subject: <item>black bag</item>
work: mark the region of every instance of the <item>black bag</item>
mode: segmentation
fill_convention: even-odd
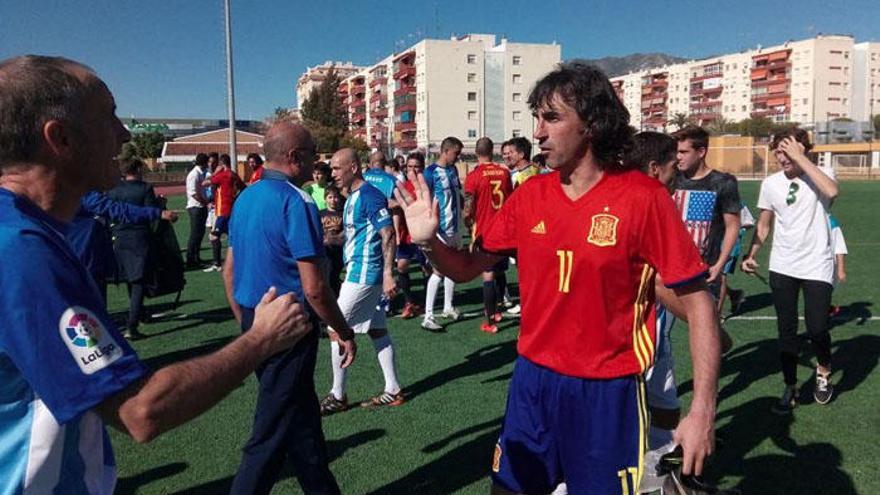
[[[172,223],[166,220],[159,220],[150,236],[149,249],[144,277],[145,295],[149,298],[153,298],[178,292],[178,299],[186,283],[184,272],[184,260],[181,254],[179,245]]]

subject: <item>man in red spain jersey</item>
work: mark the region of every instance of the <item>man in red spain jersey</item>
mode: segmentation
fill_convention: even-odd
[[[487,228],[493,218],[513,191],[510,173],[507,168],[492,162],[494,143],[487,136],[477,140],[475,150],[479,165],[467,175],[464,187],[465,196],[464,219],[473,234],[472,239],[478,239]],[[482,273],[485,321],[480,328],[482,332],[497,333],[497,324],[501,319],[497,304],[500,291],[496,291],[496,273],[504,274],[509,266],[506,257]]]
[[[215,190],[214,195],[216,218],[209,237],[212,245],[213,265],[203,270],[206,272],[221,271],[221,236],[228,233],[229,219],[231,215],[235,196],[245,187],[244,183],[232,169],[230,155],[222,154],[219,158],[219,164],[210,178],[206,180],[207,185],[213,186]]]
[[[249,180],[248,181],[248,185],[253,184],[260,180],[262,178],[262,174],[264,170],[263,161],[262,157],[256,153],[251,153],[247,155],[247,162],[252,172]]]
[[[422,313],[422,308],[416,303],[411,290],[411,281],[409,273],[411,264],[414,263],[420,266],[426,279],[431,275],[431,269],[424,255],[417,244],[413,244],[405,220],[400,209],[396,205],[392,209],[392,218],[397,237],[396,263],[398,274],[398,286],[404,298],[404,306],[401,313],[402,319],[410,319]],[[417,151],[412,153],[406,158],[404,170],[419,175],[424,174],[425,164],[425,156]],[[411,195],[415,190],[412,181],[406,180],[402,185]]]
[[[578,62],[561,65],[538,82],[528,100],[537,120],[534,136],[553,173],[532,177],[507,200],[478,240],[475,253],[458,252],[435,239],[438,213],[425,184],[419,177],[415,197],[396,191],[415,242],[423,244],[433,264],[456,280],[470,280],[505,256],[517,255],[523,308],[517,360],[511,382],[504,422],[493,460],[493,494],[548,493],[564,479],[571,494],[636,494],[642,474],[647,425],[642,374],[652,363],[654,350],[654,274],[659,272],[665,285],[674,289],[687,311],[695,390],[690,410],[677,427],[674,440],[683,448],[683,474],[698,473],[714,447],[714,422],[719,356],[718,330],[713,301],[705,286],[706,269],[665,187],[638,171],[625,169],[619,160],[633,139],[628,114],[604,73],[592,66]]]

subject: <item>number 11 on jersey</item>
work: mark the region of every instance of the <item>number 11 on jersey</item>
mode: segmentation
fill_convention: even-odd
[[[556,253],[559,260],[559,281],[558,290],[563,293],[569,293],[571,275],[573,264],[573,251],[567,250],[557,250]]]

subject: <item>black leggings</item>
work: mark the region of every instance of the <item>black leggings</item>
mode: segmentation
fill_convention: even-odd
[[[776,312],[779,337],[780,355],[784,380],[787,385],[795,385],[797,381],[796,373],[799,351],[799,342],[797,337],[798,323],[798,305],[799,291],[803,289],[805,304],[805,322],[819,366],[829,367],[831,360],[830,338],[828,330],[828,315],[833,287],[830,283],[812,280],[799,279],[771,271],[769,275],[769,283]]]
[[[143,313],[144,291],[144,286],[143,279],[136,280],[138,281],[128,283],[128,289],[130,301],[129,304],[129,312],[127,322],[127,329],[131,331],[136,331],[142,318]]]

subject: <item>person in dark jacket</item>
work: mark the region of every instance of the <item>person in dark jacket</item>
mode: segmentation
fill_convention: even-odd
[[[80,260],[86,267],[97,285],[106,303],[107,280],[116,274],[116,265],[111,236],[107,221],[114,223],[128,223],[147,224],[160,219],[176,222],[178,216],[176,212],[153,207],[142,207],[127,203],[112,200],[104,193],[95,190],[87,193],[81,200],[79,209],[66,236]]]
[[[150,232],[150,224],[121,222],[113,226],[114,248],[120,272],[120,277],[127,282],[130,300],[126,330],[124,334],[127,338],[137,339],[144,336],[137,329],[142,318],[144,294],[144,280],[147,261]],[[140,159],[131,159],[123,162],[121,168],[123,179],[116,187],[107,193],[108,198],[137,206],[160,208],[161,205],[151,185],[142,180],[144,164]]]

